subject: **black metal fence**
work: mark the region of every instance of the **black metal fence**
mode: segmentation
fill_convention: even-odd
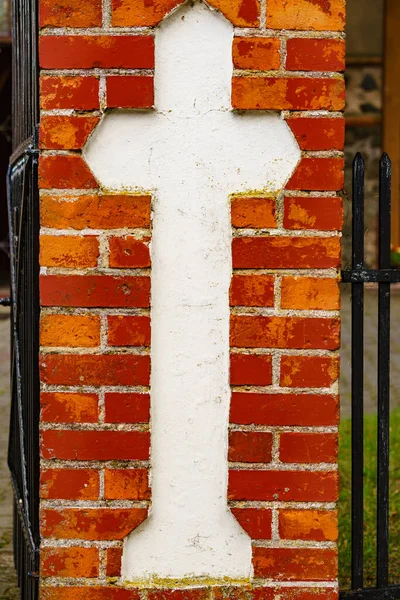
[[[379,246],[378,269],[371,270],[364,267],[364,161],[361,155],[357,153],[353,165],[353,195],[352,270],[342,271],[342,282],[351,284],[352,290],[352,488],[352,556],[351,591],[341,591],[341,599],[351,598],[376,600],[387,599],[400,599],[400,585],[389,585],[389,448],[390,426],[390,303],[391,285],[400,281],[400,271],[391,268],[391,163],[389,157],[385,154],[381,157],[379,179]],[[378,409],[377,471],[377,509],[376,588],[364,588],[364,380],[364,287],[366,283],[378,283],[378,368],[377,387]]]

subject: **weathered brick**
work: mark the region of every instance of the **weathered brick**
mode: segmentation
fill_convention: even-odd
[[[110,251],[109,262],[110,267],[119,268],[145,268],[150,266],[151,262],[149,244],[149,240],[137,239],[131,236],[127,236],[123,237],[110,237],[109,244]]]
[[[313,433],[285,432],[280,435],[280,461],[288,463],[336,463],[338,451],[338,436],[334,433]]]
[[[338,310],[340,307],[340,288],[338,279],[328,278],[296,277],[283,277],[281,285],[281,308],[287,309],[310,310]]]
[[[62,236],[40,235],[40,265],[47,267],[61,267],[65,268],[94,267],[98,265],[99,249],[99,242],[97,237],[93,236]]]
[[[269,463],[272,458],[272,434],[269,432],[253,432],[231,431],[229,434],[229,439],[228,460],[231,462],[258,463]]]
[[[117,277],[105,275],[89,275],[85,276],[77,275],[66,276],[60,275],[43,275],[40,279],[40,297],[42,306],[101,307],[148,308],[150,304],[150,278],[146,276],[131,276]]]
[[[154,65],[154,38],[150,36],[131,36],[127,35],[115,36],[110,35],[56,36],[41,36],[39,43],[39,52],[40,66],[45,69],[68,69],[109,68],[153,69]]]
[[[77,155],[63,155],[61,156],[51,155],[41,157],[39,163],[39,187],[42,189],[93,189],[99,187],[97,182],[83,158]]]
[[[94,423],[98,421],[98,416],[99,412],[98,405],[98,398],[97,394],[90,393],[58,392],[41,392],[41,419],[43,422],[64,423]]]
[[[60,586],[56,587],[43,585],[41,588],[41,600],[140,600],[140,592],[138,588],[127,588],[111,586],[86,586],[82,587],[68,586]]]
[[[106,469],[104,483],[104,498],[108,500],[149,500],[151,493],[148,480],[149,474],[147,469]]]
[[[299,229],[324,230],[328,231],[333,230],[341,231],[343,224],[343,204],[340,197],[287,197],[284,201],[284,228],[297,230]]]
[[[194,588],[179,589],[163,588],[160,589],[154,588],[149,589],[148,594],[148,600],[208,600],[207,587],[202,587],[198,588],[194,587]]]
[[[41,435],[41,456],[46,459],[79,460],[147,460],[149,456],[149,433],[145,431],[100,431],[52,430],[44,430]]]
[[[305,78],[293,77],[289,78],[279,77],[240,76],[232,78],[232,107],[241,110],[333,110],[338,111],[343,110],[345,101],[345,86],[342,78]]]
[[[99,573],[99,550],[95,548],[69,547],[61,547],[53,548],[44,546],[41,550],[40,557],[40,573],[42,578],[53,577],[86,578],[98,577]]]
[[[345,24],[345,0],[290,0],[290,2],[284,2],[281,0],[269,0],[267,14],[267,27],[274,29],[305,30],[323,30],[343,31]]]
[[[276,227],[275,209],[276,205],[275,198],[267,197],[261,197],[255,198],[238,196],[240,197],[233,197],[231,203],[231,218],[232,226],[236,228],[272,228]]]
[[[40,360],[41,370],[41,382],[53,385],[80,385],[107,386],[127,385],[136,386],[141,385],[148,386],[150,373],[150,357],[146,355],[133,355],[129,354],[115,355],[75,355],[47,354],[42,356]]]
[[[269,355],[243,354],[235,353],[231,353],[230,358],[230,383],[235,386],[246,385],[255,385],[264,386],[272,384],[272,357]]]
[[[337,576],[338,562],[337,551],[333,549],[301,548],[275,548],[253,547],[253,557],[254,573],[255,577],[277,580],[278,581],[320,581],[335,580]]]
[[[107,101],[108,108],[130,108],[143,109],[153,107],[154,103],[154,77],[146,75],[141,75],[129,76],[125,75],[123,76],[110,76],[106,78]]]
[[[294,135],[299,145],[301,150],[319,151],[330,150],[343,150],[344,145],[345,127],[345,122],[344,118],[298,117],[300,118],[290,118],[286,120]]]
[[[233,43],[233,59],[234,67],[238,69],[266,71],[279,69],[281,60],[280,57],[280,38],[244,37],[235,37]]]
[[[43,537],[51,537],[63,539],[102,540],[120,540],[124,538],[147,518],[147,508],[133,508],[129,509],[111,508],[92,509],[88,508],[77,508],[55,509],[50,508],[41,510],[41,533]]]
[[[286,186],[287,190],[328,191],[334,191],[341,190],[344,185],[344,160],[340,158],[302,158],[294,173]]]
[[[279,512],[279,534],[282,539],[299,540],[332,541],[337,541],[338,537],[338,524],[337,511],[317,510],[311,510],[281,509]]]
[[[274,307],[274,277],[266,275],[233,275],[230,290],[230,306],[270,307]]]
[[[149,394],[139,393],[105,393],[105,422],[110,423],[145,423],[149,422],[150,416],[150,398]]]
[[[85,77],[79,76],[57,76],[41,75],[40,80],[40,101],[42,110],[65,109],[88,110],[99,108],[99,78],[94,76],[89,76]]]
[[[42,346],[59,347],[95,347],[100,345],[100,320],[99,316],[93,315],[72,315],[42,314],[40,322],[40,342]]]
[[[335,502],[338,497],[338,477],[336,472],[306,471],[295,470],[291,471],[255,470],[242,470],[229,470],[228,496],[230,500],[269,501],[277,500],[281,501],[314,502]]]
[[[232,508],[231,511],[241,526],[248,534],[253,539],[271,539],[272,531],[272,512],[270,509],[260,508]]]
[[[106,577],[118,577],[121,575],[122,553],[122,547],[110,547],[112,548],[107,548],[106,553]]]
[[[40,197],[41,217],[41,223],[43,227],[62,229],[68,228],[80,230],[85,229],[102,229],[135,228],[150,228],[151,197],[134,195],[90,195],[61,197],[49,195],[44,195]]]
[[[268,317],[233,315],[231,319],[231,331],[230,338],[232,347],[263,348],[326,349],[335,350],[340,346],[340,319],[332,319],[285,317]]]
[[[297,38],[287,39],[287,48],[286,69],[296,71],[330,71],[335,72],[344,71],[345,67],[345,41],[342,39],[333,39]]]
[[[339,358],[335,357],[305,356],[283,356],[281,359],[280,384],[283,387],[308,387],[310,388],[329,387],[339,378]]]
[[[331,237],[327,238],[313,237],[265,236],[233,238],[232,247],[233,269],[242,269],[272,268],[279,269],[302,268],[330,268],[339,266],[341,257],[341,237]]]
[[[101,27],[102,23],[102,4],[101,0],[85,0],[85,3],[78,0],[57,0],[57,3],[52,0],[40,0],[39,27],[72,27],[76,28],[97,27]]]
[[[49,116],[45,115],[41,117],[39,143],[41,149],[54,149],[77,150],[82,148],[85,144],[88,138],[100,120],[98,117],[75,116]]]
[[[211,0],[209,4],[218,10],[236,27],[255,27],[259,26],[260,4],[260,0]]]
[[[111,346],[150,346],[151,329],[150,328],[150,317],[146,316],[131,316],[118,315],[114,316],[108,316],[108,344]]]
[[[247,425],[251,424],[277,426],[333,426],[338,424],[339,416],[339,402],[337,396],[310,394],[272,394],[233,392],[231,400],[230,419],[231,423]]]
[[[61,469],[42,469],[40,476],[40,497],[44,499],[84,500],[96,500],[99,498],[100,486],[99,472],[95,470],[59,468]]]

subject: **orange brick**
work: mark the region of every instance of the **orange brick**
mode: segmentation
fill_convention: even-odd
[[[340,158],[302,158],[294,173],[287,184],[285,188],[289,190],[332,191],[342,190],[344,184],[344,160]]]
[[[80,267],[94,267],[98,265],[99,249],[99,243],[97,237],[93,236],[60,236],[40,235],[40,262],[41,266],[52,267],[75,268]]]
[[[139,588],[133,588],[127,589],[122,587],[110,586],[68,586],[64,585],[56,587],[54,586],[46,586],[42,585],[40,590],[41,596],[41,600],[140,600]],[[319,598],[313,599],[311,600],[320,600]],[[309,600],[307,597],[305,600]],[[328,600],[334,600],[330,598]]]
[[[272,458],[272,435],[270,432],[236,431],[229,432],[229,441],[228,460],[231,462],[256,463],[269,463]]]
[[[139,109],[151,108],[154,103],[154,78],[151,76],[127,76],[117,76],[107,77],[106,81],[107,95],[107,104],[108,108],[135,108]]]
[[[41,419],[43,422],[64,423],[94,423],[98,421],[98,398],[97,394],[68,393],[56,392],[41,392]]]
[[[287,2],[280,0],[269,0],[267,14],[267,27],[274,29],[305,30],[315,30],[319,31],[330,30],[340,31],[344,29],[345,25],[345,0],[291,0]]]
[[[281,287],[281,308],[287,309],[308,310],[338,310],[340,307],[340,288],[338,279],[328,278],[290,277],[283,277]]]
[[[104,485],[105,486],[104,495],[105,499],[110,500],[149,500],[151,492],[149,486],[149,474],[147,469],[106,469]]]
[[[39,187],[42,189],[50,189],[54,188],[65,189],[92,189],[99,187],[97,182],[83,158],[77,155],[63,155],[61,156],[42,156],[39,161]]]
[[[337,541],[338,537],[338,520],[336,511],[316,510],[287,510],[281,509],[279,513],[279,534],[282,539],[299,540],[332,541]]]
[[[109,263],[110,267],[121,268],[143,268],[151,266],[150,252],[149,245],[149,240],[137,239],[131,236],[126,236],[124,237],[114,237],[110,238],[109,243],[110,252]]]
[[[343,204],[340,197],[287,197],[284,201],[284,227],[287,229],[300,230],[298,229],[323,230],[331,231],[329,230],[341,231],[343,224]]]
[[[46,314],[41,316],[40,327],[40,342],[42,346],[61,347],[95,347],[100,345],[100,317],[93,315],[60,315]]]
[[[304,387],[317,388],[329,387],[338,379],[339,373],[339,359],[337,358],[314,356],[283,356],[281,359],[280,384],[283,387]]]
[[[287,119],[286,121],[293,133],[299,145],[302,150],[320,151],[327,150],[343,150],[344,145],[345,127],[345,122],[344,118],[297,117]]]
[[[345,43],[343,39],[326,39],[304,38],[296,38],[287,40],[287,48],[286,69],[297,71],[331,71],[333,72],[344,71],[345,67]]]
[[[265,275],[234,275],[232,279],[230,290],[230,306],[270,307],[274,306],[274,277]]]
[[[40,555],[40,572],[42,578],[52,577],[89,578],[97,577],[99,574],[99,550],[95,548],[67,547],[69,548],[57,547],[58,548],[42,547]]]
[[[272,228],[276,227],[275,208],[276,203],[274,198],[257,198],[233,197],[231,204],[231,216],[232,226],[238,228]]]
[[[272,531],[272,512],[270,509],[258,508],[232,508],[231,511],[241,526],[248,534],[253,539],[271,539]]]
[[[81,76],[52,76],[42,75],[40,78],[40,101],[42,110],[63,109],[90,110],[99,108],[99,78],[94,76],[83,77]]]
[[[99,117],[71,116],[48,116],[44,115],[41,120],[40,129],[39,144],[41,149],[56,149],[77,150],[82,148],[85,144],[89,136],[99,122]]]
[[[108,316],[108,342],[110,346],[150,346],[151,331],[150,326],[150,317],[144,316],[131,316],[117,315],[117,316]]]
[[[40,15],[39,19],[40,27],[50,26],[51,27],[72,27],[76,28],[97,27],[101,27],[102,23],[102,4],[101,0],[85,0],[85,2],[78,0],[58,0],[55,3],[54,0],[40,0]]]
[[[254,576],[257,578],[271,579],[279,581],[320,581],[335,580],[337,576],[338,564],[337,551],[332,549],[278,548],[253,547],[253,554]]]
[[[151,197],[147,196],[127,195],[91,195],[62,197],[49,195],[43,195],[40,199],[41,226],[59,229],[69,228],[78,230],[89,229],[146,228],[150,228]]]
[[[280,65],[280,38],[242,37],[235,37],[233,43],[233,59],[234,67],[238,69],[267,71],[279,69]]]
[[[254,76],[244,77],[233,77],[232,84],[232,107],[241,110],[330,110],[340,111],[344,108],[345,100],[345,86],[342,78],[308,78],[258,77]]]
[[[336,463],[338,452],[338,435],[335,433],[309,433],[285,432],[280,435],[280,461],[288,463]]]
[[[60,469],[42,469],[40,476],[40,497],[46,499],[81,500],[98,500],[100,491],[100,483],[99,472],[95,470],[59,468]]]

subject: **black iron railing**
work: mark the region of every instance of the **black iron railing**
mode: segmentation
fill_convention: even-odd
[[[364,178],[365,174],[364,161],[361,155],[357,153],[353,165],[353,188],[352,269],[342,271],[342,282],[351,284],[352,292],[352,452],[352,556],[351,591],[341,591],[341,599],[351,598],[376,600],[387,599],[400,599],[400,585],[389,585],[389,447],[390,425],[390,304],[391,284],[400,282],[400,271],[391,268],[391,163],[389,157],[385,154],[381,157],[379,179],[379,248],[378,269],[374,270],[366,269],[364,263]],[[377,381],[378,403],[377,476],[377,511],[376,588],[364,588],[364,581],[364,386],[364,283],[378,283],[378,376]]]

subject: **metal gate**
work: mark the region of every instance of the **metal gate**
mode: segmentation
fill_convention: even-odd
[[[12,73],[13,95],[13,149],[8,172],[8,202],[11,272],[11,415],[8,459],[14,493],[14,556],[22,600],[36,600],[38,596],[39,540],[39,369],[38,361],[39,343],[39,263],[38,256],[39,232],[37,131],[38,115],[37,12],[37,0],[13,0],[13,68]]]
[[[379,247],[378,270],[367,270],[364,265],[364,162],[361,155],[357,153],[353,165],[353,185],[352,270],[342,271],[342,282],[351,284],[352,292],[352,391],[352,516],[352,556],[351,591],[343,591],[340,596],[343,600],[349,598],[380,600],[400,599],[400,584],[389,587],[389,447],[390,425],[390,304],[391,284],[400,282],[400,271],[391,268],[391,165],[389,157],[385,154],[381,157],[379,179]],[[378,368],[377,387],[378,409],[377,470],[377,508],[376,589],[364,588],[363,548],[364,544],[364,393],[363,385],[364,375],[364,283],[378,283]]]

